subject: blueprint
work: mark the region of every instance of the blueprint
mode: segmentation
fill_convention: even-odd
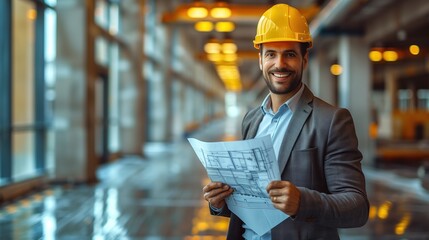
[[[280,174],[270,135],[264,137],[241,141],[223,142],[203,142],[193,138],[188,139],[199,159],[205,168],[209,177],[212,182],[221,182],[227,184],[234,189],[233,194],[226,199],[228,207],[232,212],[241,218],[246,225],[258,234],[262,235],[287,218],[288,216],[279,210],[274,208],[266,190],[266,186],[273,180],[280,180]]]

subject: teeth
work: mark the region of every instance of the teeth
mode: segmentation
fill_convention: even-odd
[[[279,78],[288,77],[290,74],[291,73],[283,74],[273,73],[274,76]]]

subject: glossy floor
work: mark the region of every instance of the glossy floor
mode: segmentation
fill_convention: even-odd
[[[146,158],[129,157],[98,169],[99,184],[95,186],[54,186],[41,192],[35,193],[0,208],[0,240],[13,239],[133,239],[202,239],[206,240],[223,239],[228,225],[228,219],[209,215],[206,202],[202,199],[201,189],[208,180],[204,169],[199,162],[186,140],[171,144],[148,144],[145,150],[148,154]],[[361,228],[340,230],[341,239],[378,239],[429,239],[429,193],[422,188],[413,168],[391,166],[387,168],[375,169],[368,167],[364,169],[367,181],[367,189],[371,204],[370,218],[367,224]],[[232,139],[233,135],[226,136],[221,129],[225,129],[224,122],[218,121],[193,136],[206,140]]]

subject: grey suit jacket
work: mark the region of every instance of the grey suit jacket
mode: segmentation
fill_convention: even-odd
[[[334,107],[314,96],[306,86],[284,137],[279,154],[279,165],[282,180],[290,181],[297,186],[301,193],[301,200],[298,213],[294,218],[289,218],[272,229],[272,239],[276,240],[313,239],[339,239],[337,228],[359,227],[365,224],[368,218],[369,206],[365,188],[365,179],[361,167],[362,155],[358,149],[358,143],[352,118],[348,110]],[[259,107],[248,112],[242,121],[242,131],[244,139],[254,138],[263,117],[262,112]],[[243,239],[243,222],[226,207],[221,215],[230,217],[230,223],[227,238],[232,240]]]

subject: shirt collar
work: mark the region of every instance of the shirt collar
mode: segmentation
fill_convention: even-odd
[[[293,112],[294,112],[296,108],[304,90],[304,85],[303,83],[297,93],[284,103],[283,103],[281,107],[286,104],[289,109]],[[270,94],[268,94],[263,101],[261,105],[261,109],[264,115],[265,114],[269,113],[273,114],[271,106],[271,101]]]

